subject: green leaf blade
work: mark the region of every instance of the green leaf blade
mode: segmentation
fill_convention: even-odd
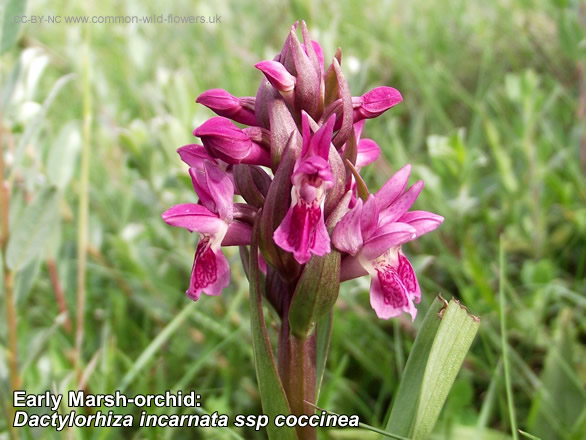
[[[47,187],[41,191],[31,203],[25,208],[22,217],[15,224],[8,243],[6,254],[6,262],[8,267],[13,271],[17,271],[33,260],[44,248],[52,232],[55,228],[59,219],[59,192],[53,187]]]

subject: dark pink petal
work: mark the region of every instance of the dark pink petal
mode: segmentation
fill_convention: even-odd
[[[362,200],[358,199],[355,206],[338,222],[333,231],[332,236],[332,241],[335,247],[339,250],[347,253],[353,256],[359,252],[363,244],[361,229],[361,220],[363,204]]]
[[[217,216],[217,214],[211,212],[202,205],[192,204],[180,204],[172,207],[163,213],[162,217],[165,222],[171,226],[182,227],[187,229],[191,232],[195,231],[206,234],[215,234],[226,227],[226,223]]]
[[[298,176],[305,175],[307,176],[316,175],[329,187],[328,183],[332,184],[334,182],[334,178],[329,163],[325,160],[318,156],[319,157],[308,157],[300,161],[292,175],[292,182],[294,183],[298,180]]]
[[[373,140],[369,139],[361,139],[358,144],[358,148],[356,161],[355,168],[360,168],[369,164],[375,161],[379,157],[380,153],[380,149],[378,145]]]
[[[229,177],[227,173],[214,163],[210,161],[205,161],[204,166],[208,188],[216,206],[216,211],[220,218],[230,222],[232,219],[234,188],[233,182]]]
[[[215,117],[208,120],[194,131],[194,135],[201,138],[207,152],[212,156],[231,164],[243,163],[270,166],[270,159],[269,152],[256,143],[251,140],[249,134],[232,123],[229,119],[222,117]]]
[[[410,263],[401,251],[399,251],[398,258],[398,265],[396,270],[401,280],[407,291],[409,296],[413,299],[415,303],[420,303],[421,293],[417,278],[413,269]]]
[[[189,289],[186,293],[188,297],[197,302],[202,292],[215,296],[220,294],[223,288],[228,287],[230,280],[230,270],[228,262],[226,258],[220,250],[213,251],[209,237],[203,236],[198,243],[193,263]]]
[[[393,88],[384,86],[386,87],[378,87],[366,93],[356,100],[353,99],[354,113],[354,122],[365,119],[375,118],[403,100],[399,91]]]
[[[233,201],[234,191],[233,183],[228,174],[212,161],[206,160],[201,168],[190,168],[189,171],[194,188],[200,199],[200,201],[206,208],[215,213],[222,219],[228,222],[232,220]]]
[[[274,242],[285,251],[293,252],[294,256],[298,263],[304,264],[311,258],[311,254],[322,256],[331,251],[330,239],[326,229],[322,209],[318,206],[310,206],[301,202],[290,207],[285,217],[273,235]]]
[[[403,192],[406,187],[411,170],[411,165],[407,164],[397,171],[383,186],[375,195],[378,208],[382,210],[391,205]]]
[[[285,67],[280,63],[276,61],[263,61],[256,64],[255,67],[263,72],[264,75],[274,88],[281,92],[290,92],[294,89],[296,81],[295,77],[289,73]]]
[[[182,160],[184,162],[191,167],[197,168],[203,166],[203,160],[213,160],[213,158],[208,154],[203,146],[195,144],[190,144],[178,148],[177,152]]]
[[[379,214],[379,210],[377,205],[375,195],[374,197],[371,193],[364,204],[362,211],[361,224],[361,228],[363,240],[369,240],[371,236],[375,233],[378,227]]]
[[[361,255],[368,260],[374,260],[383,254],[391,248],[399,246],[409,241],[413,240],[416,236],[415,228],[405,223],[400,223],[394,222],[378,228],[374,234],[366,240],[364,245],[361,251]]]
[[[418,237],[436,229],[445,219],[441,216],[430,212],[424,211],[411,211],[406,213],[397,220],[412,225],[416,230]]]
[[[222,89],[211,89],[201,94],[196,100],[196,102],[204,105],[212,110],[220,116],[227,117],[235,121],[248,125],[258,125],[255,118],[254,107],[251,103],[255,99],[250,97],[238,98],[232,95],[228,92]]]
[[[309,149],[312,155],[316,155],[326,160],[328,160],[333,130],[334,125],[336,117],[335,115],[331,115],[325,123],[319,129],[313,136],[310,143]]]
[[[387,264],[378,266],[372,275],[370,291],[370,302],[377,315],[381,319],[387,319],[399,316],[405,312],[410,314],[414,321],[417,311],[408,293],[406,288],[394,268]]]
[[[397,199],[388,207],[381,210],[379,215],[380,217],[379,225],[385,224],[390,222],[394,222],[408,211],[416,200],[424,185],[423,181],[419,181],[412,185],[402,196]]]
[[[201,138],[208,153],[214,157],[217,157],[229,163],[237,163],[248,156],[252,148],[252,142],[246,134],[238,127],[233,124],[229,119],[222,117],[214,117],[205,122],[194,131],[194,135]]]

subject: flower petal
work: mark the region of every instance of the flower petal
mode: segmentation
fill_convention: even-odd
[[[361,229],[361,222],[363,203],[361,199],[358,199],[355,206],[338,222],[333,231],[332,236],[332,241],[336,248],[353,256],[357,254],[363,245],[363,241]]]
[[[375,197],[371,193],[365,202],[362,210],[361,225],[361,229],[363,240],[369,240],[372,235],[377,229],[379,217],[379,212],[376,201]]]
[[[436,229],[445,219],[441,216],[430,212],[424,211],[409,211],[402,216],[397,220],[400,222],[407,223],[414,227],[416,231],[418,237]]]
[[[380,147],[373,140],[369,139],[362,139],[359,141],[356,162],[355,166],[358,168],[365,166],[375,161],[379,157],[380,153]]]
[[[379,225],[396,221],[408,211],[416,200],[424,185],[423,181],[419,181],[412,185],[402,196],[397,199],[388,207],[380,211],[380,220]]]
[[[163,213],[162,217],[165,222],[171,226],[182,227],[187,229],[191,232],[195,231],[206,234],[215,234],[226,227],[226,222],[222,220],[214,213],[210,211],[204,206],[196,204],[180,204],[172,207]]]
[[[296,81],[295,77],[289,73],[285,67],[279,61],[266,60],[268,61],[262,61],[256,64],[255,67],[263,72],[264,75],[274,88],[281,92],[289,92],[294,89]]]
[[[381,319],[387,319],[398,316],[405,312],[410,314],[414,321],[417,311],[409,295],[398,274],[390,265],[387,265],[377,268],[371,279],[370,294],[370,302],[377,315]]]
[[[282,222],[273,234],[273,238],[276,244],[284,250],[294,253],[294,257],[298,263],[305,264],[311,257],[311,253],[322,256],[331,251],[330,240],[324,221],[323,210],[319,205],[309,205],[301,201],[298,203],[292,204]]]
[[[377,230],[365,243],[361,251],[361,255],[368,260],[376,259],[390,249],[401,245],[416,238],[416,232],[415,228],[405,223],[393,222],[377,229]]]
[[[420,303],[421,293],[418,281],[414,271],[409,261],[401,251],[399,251],[398,258],[398,266],[396,269],[398,275],[406,289],[409,295],[416,303]]]
[[[406,187],[411,170],[411,165],[407,164],[396,172],[381,188],[376,194],[377,205],[381,210],[387,207],[401,195]]]
[[[213,160],[211,156],[210,157],[203,146],[195,144],[190,144],[178,148],[177,152],[180,156],[181,160],[191,167],[199,168],[199,167],[203,166],[203,160]]]
[[[224,116],[246,125],[258,125],[255,118],[254,107],[254,98],[249,97],[239,98],[232,95],[228,92],[222,89],[210,89],[201,94],[196,100],[196,102],[204,105],[212,110],[220,116]]]
[[[230,280],[230,270],[228,262],[221,250],[213,251],[209,237],[203,236],[198,243],[193,263],[189,289],[186,292],[187,296],[196,302],[201,295],[201,292],[215,296],[220,294],[223,288],[228,287]]]

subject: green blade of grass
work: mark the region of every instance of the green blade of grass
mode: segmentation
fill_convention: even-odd
[[[412,430],[419,401],[419,394],[429,354],[437,331],[441,322],[439,313],[447,304],[442,297],[438,296],[431,305],[424,318],[423,324],[416,338],[408,359],[398,391],[393,403],[392,409],[386,425],[386,431],[393,431],[396,435],[408,436]]]
[[[473,315],[457,301],[452,299],[444,313],[430,352],[421,386],[420,397],[412,433],[412,437],[417,440],[430,438],[432,431],[449,392],[475,336],[478,330],[480,322],[479,318]]]
[[[504,369],[506,391],[509,415],[511,426],[512,439],[517,440],[518,436],[515,412],[514,403],[510,377],[510,367],[508,355],[507,333],[505,315],[506,298],[504,292],[505,275],[504,262],[504,257],[503,240],[501,236],[499,243],[499,304],[500,320],[501,338],[502,354]]]
[[[190,303],[178,314],[167,325],[146,348],[133,364],[129,371],[125,374],[117,388],[121,392],[123,393],[141,370],[146,367],[153,358],[156,353],[167,340],[179,329],[181,325],[189,316],[196,303]]]

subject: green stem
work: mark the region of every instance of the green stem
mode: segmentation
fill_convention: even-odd
[[[16,309],[13,287],[13,273],[8,267],[6,261],[6,250],[9,238],[9,214],[10,194],[8,184],[5,178],[4,160],[3,127],[2,109],[0,104],[0,216],[0,252],[2,252],[2,266],[4,286],[5,305],[8,336],[8,362],[10,381],[10,395],[12,399],[12,391],[20,389],[20,378],[18,368],[18,343],[17,332]],[[9,419],[8,424],[11,434],[11,439],[18,439],[18,432],[12,425],[14,418],[14,406],[8,405]]]
[[[278,345],[278,361],[279,373],[292,413],[298,416],[302,414],[313,415],[316,396],[316,370],[317,342],[315,330],[310,336],[302,339],[290,333],[288,319],[288,305],[284,307]],[[308,427],[296,427],[299,440],[313,440],[317,438],[316,428]]]
[[[82,83],[83,91],[83,142],[81,160],[81,174],[80,197],[78,215],[78,232],[77,247],[78,259],[76,317],[75,352],[76,355],[75,360],[76,368],[79,374],[81,370],[81,354],[83,343],[86,294],[85,283],[86,283],[87,245],[89,176],[89,170],[92,114],[91,107],[92,106],[90,85],[89,34],[89,27],[85,26],[85,51],[82,69],[83,69]]]

